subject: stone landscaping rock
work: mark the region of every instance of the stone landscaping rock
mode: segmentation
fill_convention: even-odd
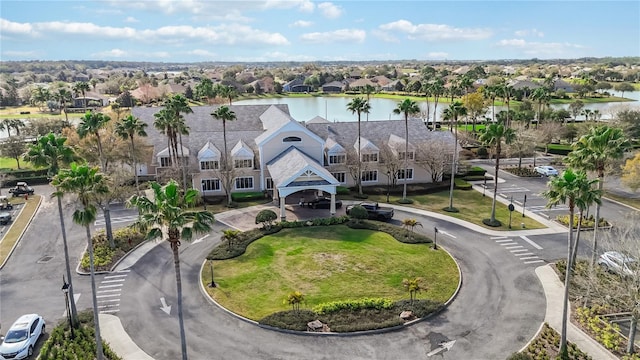
[[[414,319],[415,317],[412,311],[403,311],[400,315],[401,319],[405,320],[403,321],[408,321]]]

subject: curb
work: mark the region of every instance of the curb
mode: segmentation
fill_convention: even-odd
[[[42,204],[43,195],[38,195],[39,199],[36,209],[33,213],[30,218],[27,222],[22,231],[18,236],[18,238],[6,256],[4,261],[0,265],[0,269],[2,269],[6,263],[21,240],[24,234],[35,217],[35,216],[40,210],[41,202]],[[18,214],[17,219],[24,210],[25,207],[23,206]],[[13,221],[7,232],[15,225]]]
[[[199,286],[201,293],[209,302],[233,317],[247,323],[264,329],[278,332],[288,334],[307,336],[323,336],[348,337],[386,333],[400,330],[429,319],[439,314],[446,309],[455,299],[459,293],[463,282],[461,269],[458,263],[448,250],[439,245],[439,249],[443,250],[453,259],[459,274],[459,281],[456,289],[450,298],[438,309],[424,317],[413,320],[400,325],[386,328],[370,330],[343,333],[331,332],[318,332],[300,331],[278,328],[262,324],[256,321],[246,318],[231,311],[221,305],[207,293],[201,277],[208,259],[204,260],[200,268],[199,275]]]

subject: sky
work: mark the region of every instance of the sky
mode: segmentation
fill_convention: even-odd
[[[355,1],[267,0],[259,1],[167,0],[72,0],[1,0],[0,5],[0,61],[34,60],[94,60],[172,62],[186,63],[209,61],[249,62],[288,61],[448,60],[549,59],[563,58],[640,56],[640,1],[544,1],[455,1]]]

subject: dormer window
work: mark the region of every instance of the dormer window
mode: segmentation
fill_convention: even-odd
[[[300,137],[292,136],[290,136],[283,139],[283,142],[300,142],[302,141]]]
[[[200,170],[218,170],[219,168],[219,161],[215,160],[203,160],[205,161],[200,161]]]
[[[405,153],[403,150],[402,152],[398,152],[398,159],[400,160],[404,160],[405,158]],[[410,160],[414,160],[414,152],[409,150],[407,159]]]
[[[362,155],[361,153],[363,163],[370,162],[378,162],[378,153],[363,153]]]
[[[234,161],[234,167],[237,168],[253,168],[253,160],[251,159],[237,159],[235,160]]]
[[[335,155],[329,155],[329,165],[344,164],[346,161],[346,155],[344,154],[337,154]]]

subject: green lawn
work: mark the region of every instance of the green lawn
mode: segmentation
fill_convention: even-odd
[[[333,301],[371,297],[383,297],[393,300],[408,299],[409,295],[402,285],[403,278],[422,277],[428,289],[419,294],[418,298],[429,298],[443,303],[452,296],[458,284],[458,272],[454,260],[445,252],[432,250],[430,244],[406,244],[398,242],[386,233],[354,229],[342,225],[338,226],[286,229],[253,242],[242,256],[230,260],[214,261],[214,275],[217,288],[207,290],[217,302],[229,310],[255,320],[276,312],[290,309],[283,301],[291,291],[300,291],[306,296],[301,308],[310,308],[321,303]],[[203,284],[210,283],[210,270],[208,264],[203,268],[202,279]]]

